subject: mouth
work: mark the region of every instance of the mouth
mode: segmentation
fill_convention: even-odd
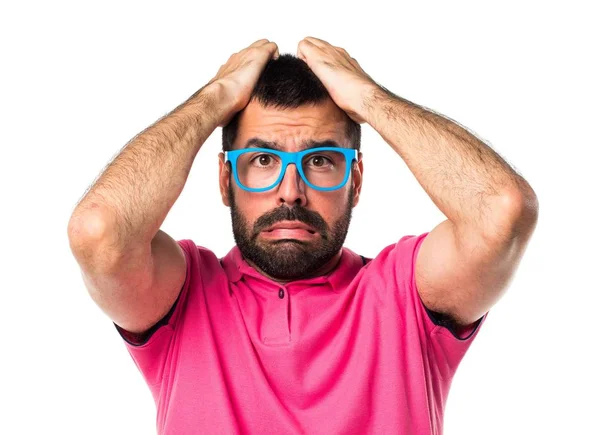
[[[315,229],[303,223],[296,221],[286,221],[284,222],[280,222],[275,224],[263,231],[266,232],[271,232],[279,230],[303,230],[313,234],[317,233]]]
[[[318,235],[317,231],[313,228],[305,224],[298,222],[280,222],[260,232],[267,238],[274,238],[311,239]]]

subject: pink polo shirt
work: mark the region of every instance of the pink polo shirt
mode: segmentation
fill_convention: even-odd
[[[424,307],[415,288],[414,267],[417,251],[428,232],[417,236],[406,236],[386,247],[374,259],[364,258],[345,247],[339,265],[328,275],[281,285],[260,274],[243,259],[237,245],[221,260],[213,252],[187,239],[178,241],[184,250],[187,262],[187,274],[184,286],[170,313],[152,329],[150,337],[134,343],[134,337],[116,325],[129,352],[152,392],[157,408],[156,426],[158,434],[403,434],[442,434],[444,407],[454,373],[488,313],[471,328],[457,336]]]

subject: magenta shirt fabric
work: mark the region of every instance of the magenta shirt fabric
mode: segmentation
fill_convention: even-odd
[[[436,324],[420,300],[415,284],[414,265],[419,246],[428,233],[418,236],[407,236],[384,248],[374,259],[364,258],[344,246],[339,266],[328,275],[281,285],[263,276],[243,260],[237,245],[221,260],[209,249],[197,245],[190,239],[179,240],[187,259],[187,274],[184,286],[172,310],[144,344],[135,345],[127,339],[127,332],[116,326],[129,352],[152,392],[157,408],[157,434],[420,434],[442,434],[444,408],[453,375],[488,313],[458,338],[446,327]]]

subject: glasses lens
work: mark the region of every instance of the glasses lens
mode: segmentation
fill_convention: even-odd
[[[262,151],[249,151],[239,155],[237,161],[238,178],[242,185],[248,188],[259,189],[268,187],[274,184],[280,175],[282,168],[281,160],[278,155]],[[302,169],[309,182],[317,187],[328,188],[338,186],[343,182],[346,172],[346,158],[343,152],[335,151],[321,151],[317,150],[304,156],[302,160]]]
[[[240,154],[237,160],[237,167],[238,177],[240,181],[245,187],[252,188],[264,188],[273,184],[279,176],[281,169],[281,159],[275,154],[259,151],[257,152],[247,152]]]
[[[315,186],[324,188],[337,186],[343,182],[346,172],[346,159],[344,153],[337,151],[314,151],[316,152],[305,155],[302,162],[302,167],[305,175],[309,182]]]

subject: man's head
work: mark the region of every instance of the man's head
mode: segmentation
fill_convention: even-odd
[[[336,191],[321,191],[308,187],[301,178],[294,165],[289,165],[280,184],[265,192],[249,192],[240,188],[233,178],[230,163],[224,163],[224,155],[220,153],[220,187],[223,203],[231,208],[234,239],[244,257],[272,278],[284,281],[319,275],[325,266],[336,260],[347,234],[353,207],[358,203],[362,179],[362,156],[359,152],[359,162],[352,165],[348,182]],[[223,128],[223,151],[244,148],[249,139],[257,139],[278,144],[280,150],[291,152],[302,150],[304,141],[332,141],[342,147],[360,149],[360,125],[351,120],[333,101],[322,84],[304,61],[289,54],[284,54],[268,62],[253,91],[249,104],[234,116],[228,125]],[[284,230],[268,232],[269,227],[277,223],[291,221],[301,222],[311,227],[315,232],[294,233]]]

